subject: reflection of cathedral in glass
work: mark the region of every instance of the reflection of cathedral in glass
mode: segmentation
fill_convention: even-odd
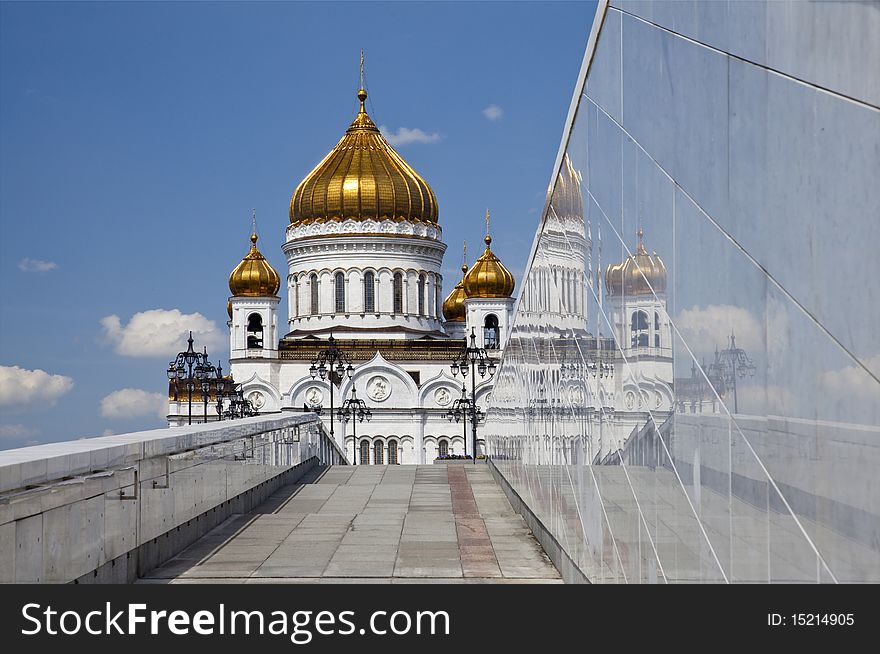
[[[498,380],[495,408],[500,411],[509,404],[525,408],[529,418],[548,416],[577,421],[584,429],[572,429],[571,433],[535,450],[533,455],[571,462],[597,462],[615,453],[653,416],[667,415],[673,408],[673,376],[670,327],[666,311],[666,267],[658,253],[649,254],[644,245],[644,231],[639,229],[633,255],[606,267],[603,281],[600,261],[602,245],[600,229],[594,237],[590,222],[584,220],[581,174],[566,155],[552,197],[529,276],[525,281],[517,319],[507,350],[507,361],[515,354],[530,362],[527,379],[514,380],[507,376]],[[588,273],[596,261],[596,278]],[[545,366],[548,355],[556,365]]]

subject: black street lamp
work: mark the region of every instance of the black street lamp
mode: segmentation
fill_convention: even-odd
[[[352,420],[354,447],[354,454],[353,463],[357,466],[357,453],[358,447],[356,435],[356,424],[366,419],[369,423],[372,417],[372,413],[363,400],[357,398],[354,383],[352,383],[352,389],[351,398],[345,400],[342,405],[338,410],[338,417],[344,423],[351,419]],[[343,434],[343,444],[344,442],[344,432]]]
[[[192,332],[190,331],[187,350],[179,353],[175,359],[169,363],[167,374],[169,380],[175,382],[178,388],[180,383],[185,382],[188,393],[188,424],[192,425],[192,396],[195,389],[202,386],[203,381],[209,376],[214,367],[209,363],[206,350],[202,353],[198,353],[193,350],[193,343]]]
[[[345,374],[351,379],[354,369],[347,357],[336,345],[335,338],[330,334],[328,341],[328,348],[319,352],[318,356],[313,360],[309,370],[312,380],[320,376],[322,381],[329,377],[330,391],[330,436],[334,437],[334,376],[341,380]]]
[[[474,461],[476,465],[477,449],[477,424],[478,420],[475,393],[475,377],[477,372],[483,379],[488,371],[490,379],[496,371],[496,361],[488,355],[485,349],[477,347],[475,333],[472,327],[470,338],[470,346],[466,343],[461,349],[457,357],[449,367],[454,377],[460,373],[466,381],[469,369],[471,378],[471,395],[469,408],[471,415]]]
[[[467,414],[471,412],[478,424],[484,417],[484,416],[479,406],[476,407],[475,411],[471,411],[472,400],[466,396],[466,387],[463,383],[462,388],[462,397],[454,401],[450,409],[446,412],[445,416],[449,421],[462,422],[463,430],[464,456],[467,457],[467,448],[466,444],[467,436]],[[476,448],[475,451],[474,459],[476,459]]]

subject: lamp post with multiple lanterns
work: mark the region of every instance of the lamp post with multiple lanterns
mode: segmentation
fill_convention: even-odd
[[[485,349],[477,347],[475,334],[473,327],[470,336],[470,344],[464,344],[450,367],[453,376],[460,374],[465,382],[470,371],[471,381],[471,397],[465,410],[470,412],[472,432],[472,448],[475,464],[477,455],[477,436],[478,408],[476,404],[475,390],[476,384],[475,378],[478,373],[482,379],[488,373],[491,379],[496,370],[496,361],[488,355]],[[464,406],[459,404],[460,409]]]
[[[355,385],[352,383],[351,398],[345,400],[338,410],[338,417],[343,423],[352,420],[354,447],[354,455],[353,462],[357,466],[357,455],[358,447],[356,435],[356,424],[366,419],[369,423],[372,417],[372,412],[367,406],[364,400],[357,398],[356,393]]]
[[[194,352],[192,332],[189,333],[187,350],[179,353],[175,359],[170,362],[167,372],[168,380],[180,383],[185,382],[188,393],[188,424],[192,425],[192,403],[193,391],[197,388],[201,389],[205,398],[205,420],[207,420],[207,396],[205,392],[206,386],[210,391],[210,384],[211,376],[215,371],[214,367],[209,363],[206,347],[203,353]]]
[[[336,345],[336,339],[330,334],[328,341],[328,348],[319,352],[317,357],[313,360],[309,370],[312,379],[319,377],[322,381],[329,378],[330,390],[330,436],[334,437],[334,425],[333,421],[334,411],[334,375],[341,379],[346,374],[350,379],[354,369],[347,357]]]

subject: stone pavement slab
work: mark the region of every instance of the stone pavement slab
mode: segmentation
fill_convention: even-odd
[[[315,469],[297,483],[281,488],[250,514],[233,516],[163,565],[147,574],[141,583],[562,583],[558,573],[520,516],[515,513],[485,465],[429,466],[339,466]]]

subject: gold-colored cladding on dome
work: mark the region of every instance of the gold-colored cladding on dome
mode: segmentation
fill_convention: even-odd
[[[464,290],[468,298],[500,298],[511,297],[515,286],[515,278],[490,249],[492,239],[488,232],[489,214],[487,209],[486,219],[487,227],[487,233],[484,239],[486,246],[484,253],[479,257],[464,278]]]
[[[665,292],[667,283],[667,271],[664,263],[656,253],[649,254],[643,243],[643,228],[638,228],[638,242],[635,255],[630,255],[623,263],[607,266],[605,277],[606,289],[610,295],[649,295],[653,292]]]
[[[258,236],[254,232],[250,237],[251,247],[249,252],[230,274],[229,281],[229,287],[233,296],[240,297],[276,296],[280,286],[280,278],[278,274],[256,247]],[[231,317],[231,302],[227,307]]]
[[[461,268],[462,274],[462,278],[456,285],[444,301],[442,305],[443,314],[446,321],[455,322],[464,322],[466,319],[466,313],[465,300],[467,296],[464,290],[464,277],[468,270],[467,264],[463,264]]]
[[[290,202],[290,222],[294,225],[347,220],[389,220],[437,224],[439,212],[437,200],[430,186],[387,142],[365,110],[366,90],[362,87],[358,92],[360,110],[343,137],[324,159],[316,166],[296,188]]]

